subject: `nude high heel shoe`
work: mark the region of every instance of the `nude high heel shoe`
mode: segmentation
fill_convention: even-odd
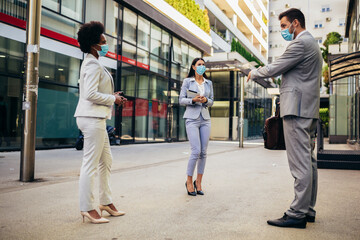
[[[102,212],[105,210],[107,212],[112,216],[120,216],[125,215],[125,212],[120,211],[116,211],[112,210],[109,206],[101,205],[99,205],[100,213],[101,211],[101,215],[102,217]]]
[[[91,216],[88,212],[81,212],[81,214],[83,218],[83,222],[85,222],[85,217],[87,217],[91,222],[95,224],[108,223],[109,221],[108,219],[101,217],[100,219],[96,219],[92,217]]]

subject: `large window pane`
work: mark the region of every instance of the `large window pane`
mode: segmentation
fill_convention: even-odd
[[[124,105],[122,109],[122,113],[121,130],[121,140],[124,141],[132,141],[134,136],[133,135],[133,122],[132,122],[134,114],[134,108],[135,100],[131,99],[128,99],[128,100]]]
[[[78,101],[78,89],[53,85],[54,84],[42,83],[40,81],[39,88],[39,92],[37,112],[36,134],[37,142],[37,146],[51,147],[65,145],[73,145],[79,133],[76,123],[76,119],[73,117]]]
[[[78,81],[80,72],[80,60],[78,59],[50,51],[45,49],[41,49],[40,53],[40,57],[39,64],[40,64],[39,71],[39,76],[41,80],[50,81],[66,85],[77,86]]]
[[[171,66],[171,78],[178,80],[180,80],[180,65],[175,63],[172,63]],[[182,78],[181,80],[183,80]]]
[[[147,135],[146,137],[147,129],[147,119],[149,103],[148,102],[150,101],[143,99],[136,99],[135,114],[135,141],[140,141],[142,142],[147,140]]]
[[[181,48],[181,41],[178,39],[174,37],[173,38],[173,61],[179,63],[180,63],[182,62],[182,58],[181,53],[182,55]]]
[[[151,47],[150,52],[153,54],[158,55],[156,56],[160,55],[161,45],[161,29],[157,26],[153,24],[151,24]]]
[[[180,64],[184,67],[187,67],[189,63],[188,62],[189,58],[188,55],[189,51],[189,47],[188,44],[182,41],[181,44],[182,60],[182,64]]]
[[[167,31],[162,30],[162,39],[161,56],[162,58],[169,59],[170,43],[170,37],[169,33],[165,32]]]
[[[119,4],[116,2],[112,0],[107,0],[106,3],[106,22],[105,31],[106,33],[115,37],[117,37],[118,28],[119,20]]]
[[[197,58],[201,57],[201,52],[194,48],[190,46],[189,47],[189,61],[188,66],[189,68],[191,64],[194,59]]]
[[[140,47],[146,50],[149,50],[150,31],[150,22],[143,18],[139,16],[138,19],[138,47]]]
[[[126,8],[124,8],[124,12],[123,23],[124,23],[123,28],[123,39],[131,43],[136,44],[136,33],[137,19],[137,15],[133,12]]]
[[[149,76],[147,72],[140,72],[137,79],[137,97],[142,98],[148,99],[149,95]]]
[[[167,104],[161,103],[157,101],[149,101],[149,115],[148,136],[148,140],[149,142],[160,141],[165,141],[166,135],[166,120],[167,108]]]
[[[168,61],[162,59],[153,55],[151,55],[150,58],[150,70],[157,73],[164,75],[166,75],[168,71]]]
[[[149,54],[148,52],[141,49],[138,49],[137,56],[137,61],[144,64],[149,65]]]
[[[126,96],[135,96],[135,86],[136,76],[135,67],[132,66],[124,63],[122,63],[122,71],[121,84],[121,88]]]
[[[80,24],[67,18],[60,15],[52,12],[43,8],[42,10],[41,25],[41,26],[45,28],[64,35],[77,39],[77,33],[80,27]]]
[[[59,0],[42,0],[42,4],[43,6],[48,8],[54,11],[59,12]]]
[[[185,118],[184,120],[183,116],[185,112],[186,108],[185,106],[180,106],[179,121],[179,140],[185,140],[187,139],[185,123]]]
[[[94,21],[98,21],[104,23],[104,14],[105,0],[86,0],[86,22]]]
[[[82,22],[83,18],[83,1],[81,0],[63,0],[61,1],[62,5],[61,8],[61,12],[62,14],[71,18]],[[99,0],[98,2],[100,2]]]
[[[122,57],[123,55],[123,61],[133,65],[136,65],[136,47],[132,45],[125,42],[123,44]]]
[[[167,102],[168,80],[164,78],[156,76],[151,76],[150,79],[150,99],[155,100],[157,100],[163,102]]]

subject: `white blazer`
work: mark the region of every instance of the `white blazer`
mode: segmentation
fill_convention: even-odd
[[[112,111],[112,107],[115,101],[114,90],[114,83],[111,75],[108,71],[99,61],[96,57],[91,54],[87,54],[82,64],[80,72],[79,89],[80,92],[78,104],[75,112],[74,117],[91,117],[104,118],[111,119]]]

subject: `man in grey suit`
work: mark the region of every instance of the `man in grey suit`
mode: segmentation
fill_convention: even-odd
[[[268,224],[280,227],[284,227],[305,228],[307,222],[314,222],[316,213],[314,209],[317,192],[317,165],[316,158],[313,152],[314,148],[314,139],[319,113],[319,107],[322,61],[322,57],[318,44],[311,34],[305,28],[305,19],[303,14],[300,10],[292,8],[284,12],[279,15],[280,24],[282,29],[281,33],[284,39],[290,42],[283,55],[281,56],[273,63],[258,69],[252,70],[249,74],[248,79],[256,79],[274,77],[282,74],[282,81],[280,89],[280,110],[283,121],[284,134],[290,171],[295,180],[294,185],[295,197],[291,205],[282,218],[274,220],[269,220]]]

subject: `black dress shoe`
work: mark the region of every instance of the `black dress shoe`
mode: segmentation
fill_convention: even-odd
[[[192,196],[196,196],[196,192],[195,191],[193,192],[189,192],[187,188],[187,182],[185,182],[185,184],[188,195]]]
[[[286,215],[286,212],[283,217],[279,219],[273,220],[269,220],[266,222],[270,225],[271,225],[279,227],[298,228],[306,228],[306,224],[307,222],[305,217],[300,219],[289,217],[291,216]]]
[[[198,195],[204,195],[204,192],[202,191],[196,191]],[[196,179],[194,182],[194,186],[195,190],[197,189],[196,184]]]
[[[313,222],[311,223],[315,222],[315,216],[306,215],[306,221],[309,222]]]

